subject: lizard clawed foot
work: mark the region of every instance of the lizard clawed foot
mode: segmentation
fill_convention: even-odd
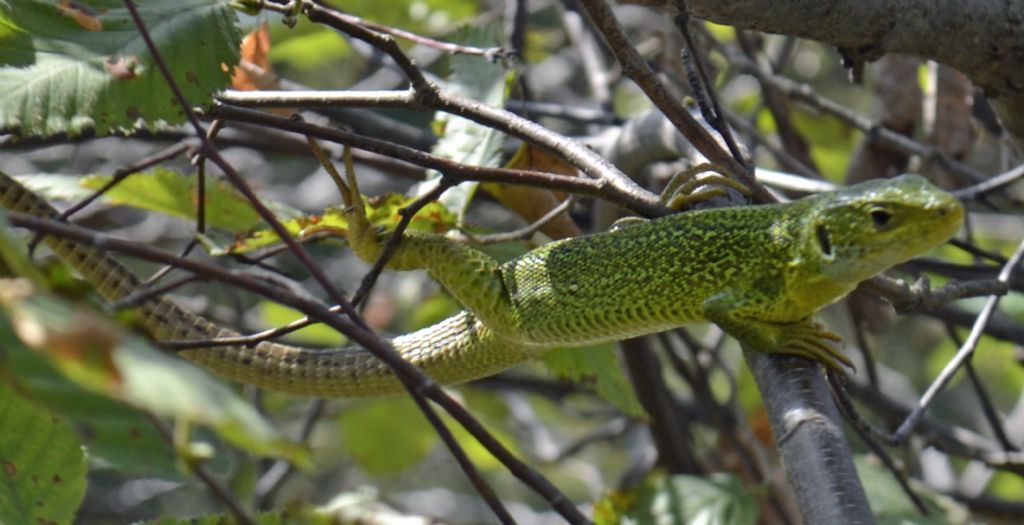
[[[345,175],[343,179],[333,162],[328,158],[313,139],[308,139],[314,153],[333,180],[339,192],[344,207],[342,213],[347,222],[345,236],[351,248],[360,258],[369,263],[375,261],[381,249],[380,232],[370,221],[367,215],[363,197],[360,191],[354,170],[350,148],[344,148],[344,157]]]
[[[728,172],[720,166],[710,163],[701,163],[676,174],[672,177],[660,197],[661,202],[672,209],[681,210],[715,197],[727,194],[727,187],[735,190],[744,195],[749,196],[750,192],[745,186],[728,176]],[[698,178],[702,173],[707,175]]]
[[[836,345],[843,341],[839,335],[829,330],[823,324],[810,320],[806,320],[783,326],[781,335],[775,347],[766,352],[800,356],[817,362],[834,371],[841,372],[846,368],[854,369],[852,361],[839,350]]]

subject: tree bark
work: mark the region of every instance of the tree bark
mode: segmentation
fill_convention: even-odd
[[[854,63],[875,60],[887,53],[901,53],[939,62],[958,69],[985,91],[1003,124],[1019,145],[1024,145],[1024,2],[1001,0],[787,0],[687,0],[686,4],[694,16],[720,24],[811,39],[836,46],[847,59]]]

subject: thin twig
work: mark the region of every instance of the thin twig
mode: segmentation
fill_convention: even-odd
[[[481,48],[441,41],[404,30],[372,22],[348,13],[337,11],[337,16],[353,24],[362,26],[368,29],[406,40],[450,54],[460,54],[482,56],[492,61],[500,59],[511,58],[514,54],[500,47]]]
[[[914,431],[916,438],[920,439],[921,446],[930,446],[944,453],[980,462],[991,468],[1024,475],[1024,453],[1004,451],[997,442],[965,428],[953,426],[948,427],[924,417]],[[845,388],[870,408],[872,413],[876,413],[888,421],[902,421],[912,410],[879,390],[854,381],[845,382]],[[890,433],[863,422],[865,428],[883,442],[889,442]]]
[[[456,183],[468,180],[517,184],[601,198],[646,216],[663,216],[671,211],[657,202],[657,197],[645,191],[640,194],[626,194],[619,188],[611,186],[605,181],[536,171],[470,166],[400,145],[347,132],[343,130],[319,126],[257,111],[216,103],[211,113],[227,120],[239,121],[294,132],[388,156],[426,168],[437,170]]]
[[[419,106],[460,116],[519,138],[554,152],[589,176],[615,188],[624,195],[636,200],[648,200],[652,196],[615,167],[580,143],[502,109],[498,109],[439,89],[428,81],[416,65],[395,43],[392,37],[353,24],[338,16],[338,11],[304,0],[301,7],[311,21],[319,22],[345,32],[353,37],[366,42],[388,54],[408,78]],[[706,140],[690,137],[700,144],[715,144],[708,133],[666,93],[662,101],[677,106],[698,129],[697,133]],[[654,212],[658,206],[651,205],[649,211]],[[714,161],[715,153],[710,153],[709,158]]]
[[[973,354],[989,320],[992,316],[1001,298],[1001,294],[994,294],[989,296],[988,300],[976,320],[969,335],[954,357],[947,365],[921,398],[915,408],[890,438],[891,443],[898,444],[904,441],[923,416],[928,407],[949,382],[960,368]],[[1024,241],[1022,241],[1001,271],[997,279],[1001,283],[1008,283],[1011,277],[1016,271],[1024,254]]]
[[[919,513],[926,516],[932,514],[924,502],[911,487],[904,471],[897,466],[896,462],[875,438],[869,426],[856,412],[843,388],[842,376],[830,370],[826,375],[833,394],[833,398],[837,400],[837,405],[845,418],[857,431],[862,440],[882,462],[886,469],[890,471],[902,489],[917,509]]]
[[[195,475],[210,491],[214,498],[224,504],[230,514],[238,525],[256,525],[256,521],[243,509],[241,505],[225,486],[214,476],[208,472],[205,466],[195,460],[187,462],[191,473]],[[172,430],[166,422],[152,414],[147,414],[159,434],[169,443],[173,445],[174,439]]]
[[[614,15],[612,10],[605,0],[580,0],[595,25],[601,33],[623,68],[623,74],[634,81],[644,92],[654,105],[663,112],[681,134],[689,140],[710,162],[723,166],[749,188],[755,201],[761,203],[775,202],[774,197],[756,181],[752,172],[718,144],[710,134],[682,105],[677,97],[673,96],[644,59],[638,53]]]
[[[253,490],[253,496],[256,508],[265,509],[267,503],[274,495],[288,477],[294,470],[294,466],[286,460],[278,459],[268,468],[264,472],[254,485]],[[299,431],[295,441],[299,443],[304,443],[308,441],[316,424],[322,415],[326,403],[325,399],[315,399],[310,404],[305,414]]]
[[[1005,451],[1019,451],[1020,449],[1011,442],[987,389],[973,366],[973,358],[965,361],[965,367],[968,377],[977,396],[984,416],[988,423],[996,439]],[[943,325],[948,335],[958,347],[964,343],[951,322],[945,321]]]
[[[70,217],[84,208],[109,191],[130,175],[140,172],[177,156],[188,150],[189,146],[188,142],[184,140],[181,142],[140,160],[128,166],[120,168],[113,173],[110,180],[87,197],[76,203],[57,215],[57,220],[67,221]],[[41,235],[37,234],[29,241],[27,250],[31,254],[42,239]]]
[[[736,67],[739,71],[755,75],[765,83],[785,94],[792,99],[802,103],[813,109],[832,115],[848,125],[864,133],[870,138],[905,153],[916,155],[929,162],[933,162],[946,171],[972,181],[981,182],[989,179],[985,175],[973,168],[948,156],[934,147],[920,143],[907,136],[889,129],[879,123],[858,114],[847,106],[819,95],[811,86],[797,82],[783,76],[764,71],[746,57],[723,46],[719,48],[727,58],[731,66]]]
[[[267,508],[267,503],[295,470],[295,466],[285,460],[276,460],[263,473],[253,487],[253,498],[256,502],[256,508],[262,510]],[[304,443],[308,441],[316,424],[324,413],[324,407],[328,403],[323,399],[314,399],[310,402],[302,421],[302,425],[295,439],[296,443]]]
[[[740,163],[751,169],[741,153],[727,122],[712,85],[709,80],[688,26],[689,20],[689,12],[683,3],[684,9],[673,19],[677,29],[683,37],[685,46],[680,52],[681,58],[692,93],[697,101],[702,115],[707,123],[718,132],[725,142],[731,155]]]
[[[133,0],[123,0],[154,61],[183,111],[187,119],[201,141],[202,154],[217,165],[236,189],[247,199],[262,219],[266,221],[283,241],[288,245],[291,251],[332,299],[337,304],[343,305],[343,309],[358,323],[362,323],[350,305],[346,308],[344,298],[319,267],[289,233],[272,212],[259,198],[244,179],[222,156],[210,139],[163,58],[139,13]]]
[[[1024,177],[1024,164],[1020,164],[1012,169],[1003,173],[987,179],[973,186],[954,191],[953,194],[958,198],[962,200],[972,200],[980,197],[1014,183]]]
[[[116,301],[111,302],[107,306],[110,310],[115,311],[128,308],[132,308],[154,297],[162,295],[186,284],[202,280],[194,275],[188,275],[159,286],[148,286],[137,289],[127,295]],[[164,268],[171,268],[169,265]]]
[[[574,198],[570,196],[550,210],[543,216],[532,223],[522,228],[506,232],[475,235],[463,234],[466,239],[470,239],[480,244],[492,244],[527,239],[531,237],[538,231],[551,221],[569,209],[574,202]]]
[[[173,270],[173,267],[169,266],[163,266],[155,272],[143,282],[143,286],[147,287],[152,286]],[[198,244],[198,240],[192,239],[179,254],[182,258],[188,256],[191,252]]]
[[[998,279],[982,279],[965,282],[953,281],[933,290],[927,278],[921,277],[913,284],[907,284],[905,281],[884,276],[877,276],[861,284],[863,288],[871,291],[886,299],[900,313],[935,310],[950,302],[963,298],[994,295],[998,296],[1005,295],[1009,289],[1009,283]]]

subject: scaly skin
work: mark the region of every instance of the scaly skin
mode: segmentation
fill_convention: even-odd
[[[608,232],[550,243],[502,265],[480,251],[440,236],[409,232],[388,267],[400,270],[425,268],[468,309],[438,324],[391,340],[401,354],[443,384],[458,383],[493,374],[548,349],[619,340],[697,322],[713,321],[753,350],[804,356],[834,369],[850,362],[833,347],[839,338],[811,319],[816,311],[851,291],[859,282],[948,240],[961,225],[964,210],[955,198],[915,175],[869,182],[785,204],[707,210],[678,214]],[[181,352],[183,356],[228,378],[274,390],[324,397],[368,396],[400,392],[403,388],[386,367],[362,349],[313,350],[266,342],[252,347],[219,347]],[[139,287],[139,280],[111,257],[83,245],[47,237],[48,244],[110,300],[121,298]],[[156,298],[138,306],[140,320],[156,339],[207,339],[236,335],[182,309],[166,298]],[[0,202],[9,210],[52,217],[54,208],[0,172]],[[373,261],[381,250],[380,234],[350,211],[350,244],[363,259]]]

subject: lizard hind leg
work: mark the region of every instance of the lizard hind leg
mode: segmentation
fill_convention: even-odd
[[[371,264],[379,257],[383,247],[380,238],[382,231],[371,223],[367,215],[363,196],[360,190],[353,166],[350,160],[348,151],[346,148],[345,169],[345,179],[341,178],[336,169],[328,162],[323,165],[331,175],[339,191],[344,208],[343,214],[347,221],[346,239],[354,252],[364,261]]]
[[[457,240],[428,232],[406,231],[402,236],[397,248],[386,264],[387,268],[401,271],[425,269],[461,303],[490,329],[509,340],[518,340],[522,336],[515,311],[498,261],[484,252]],[[348,222],[346,238],[352,250],[366,263],[374,264],[381,255],[388,235],[370,221],[367,215],[364,200],[350,162],[346,161],[345,180],[335,170],[332,174],[344,204],[344,214]],[[330,173],[333,168],[325,164]]]

